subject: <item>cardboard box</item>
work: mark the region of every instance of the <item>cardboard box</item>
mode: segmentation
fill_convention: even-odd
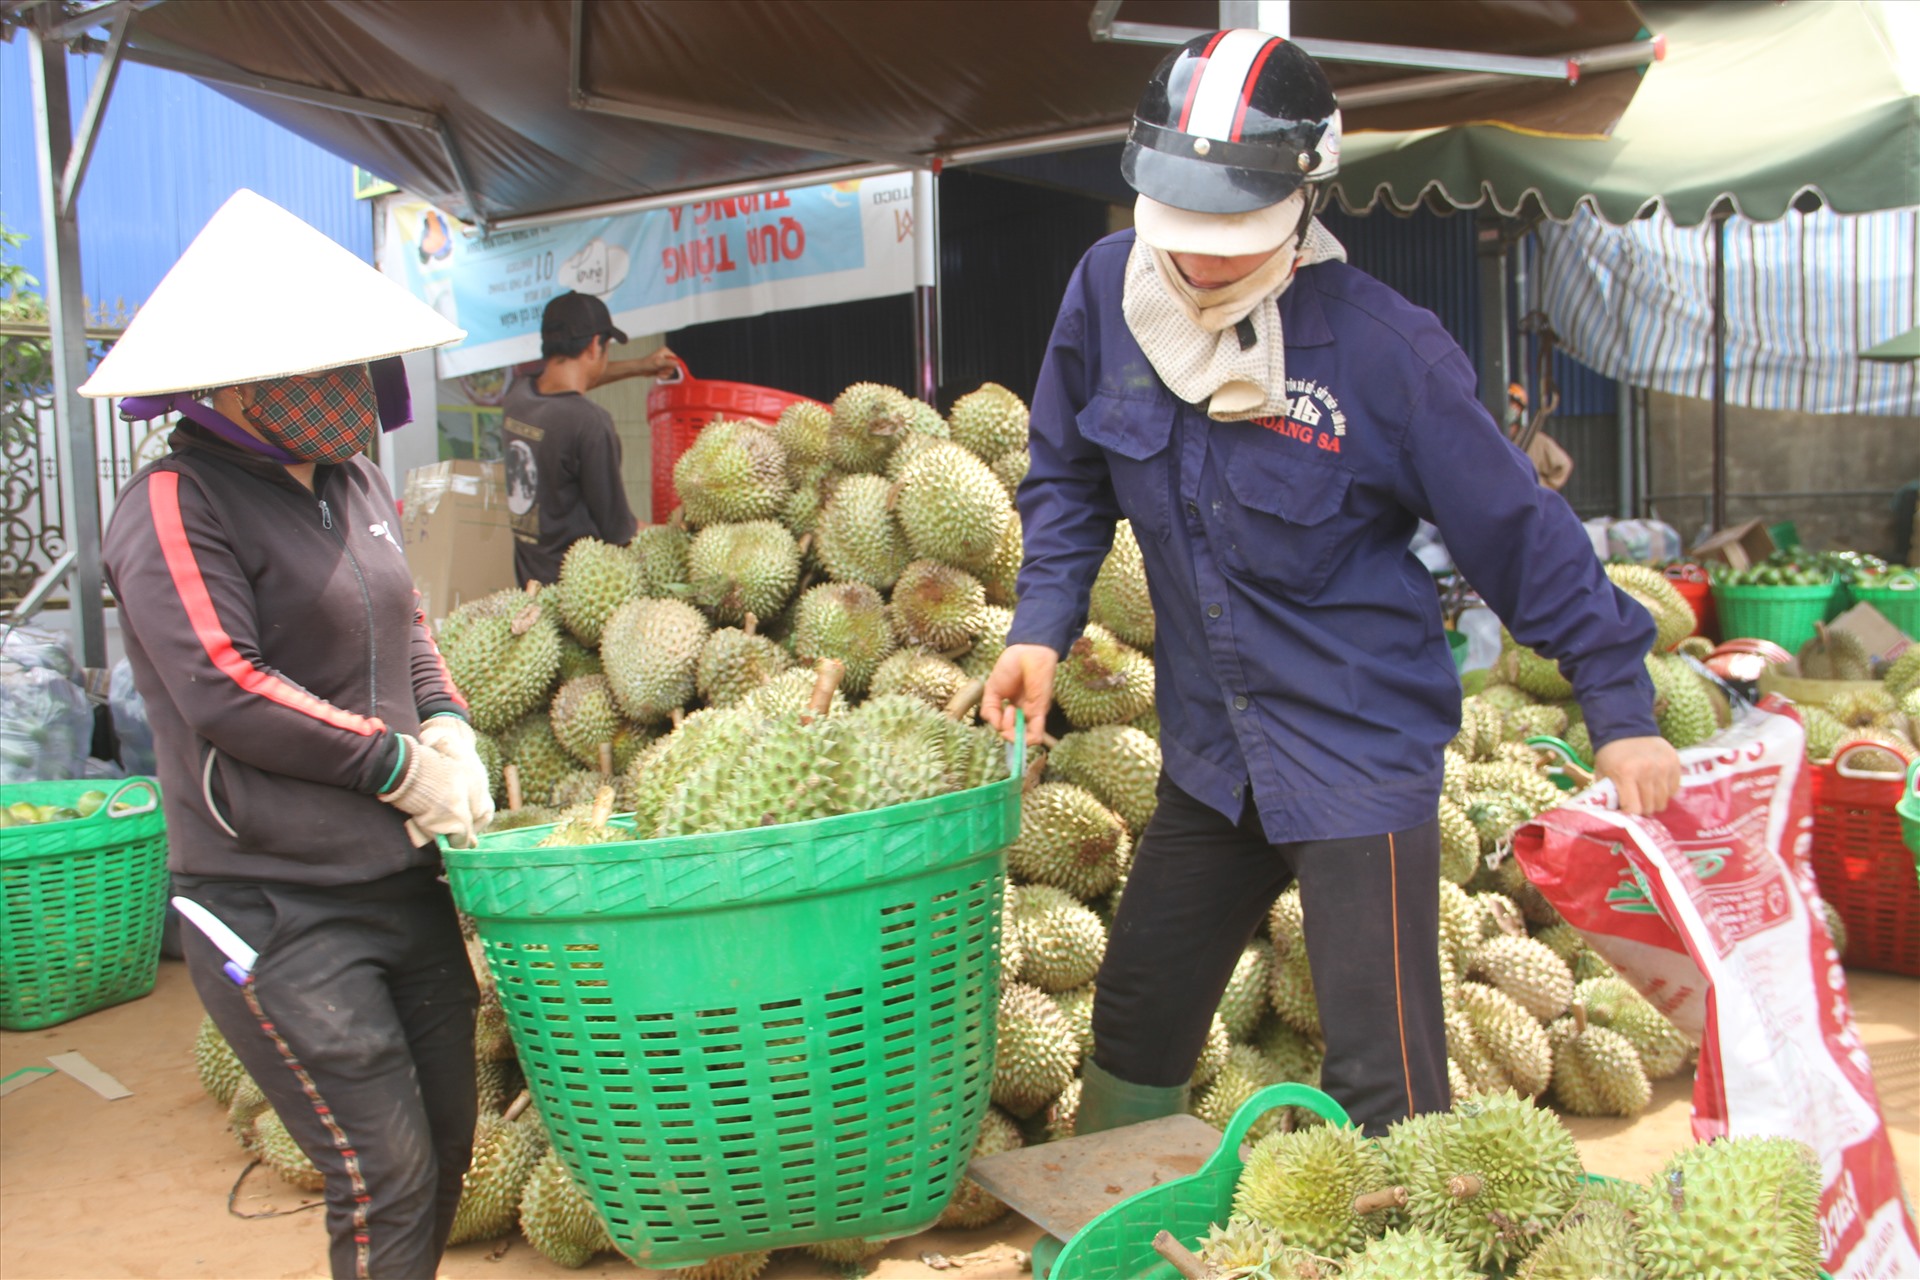
[[[447,615],[464,602],[514,586],[513,552],[514,538],[509,522],[503,463],[452,460],[410,470],[406,478],[403,501],[403,547],[429,623],[437,629]]]
[[[1755,519],[1714,533],[1695,545],[1689,554],[1694,560],[1721,560],[1734,569],[1743,569],[1765,560],[1777,547],[1765,521]]]

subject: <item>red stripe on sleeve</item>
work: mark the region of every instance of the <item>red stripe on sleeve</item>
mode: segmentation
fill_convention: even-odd
[[[1282,41],[1276,37],[1265,45],[1252,63],[1241,91],[1240,101],[1229,136],[1230,141],[1241,141],[1244,121],[1250,105],[1250,99],[1264,63]]]
[[[438,670],[452,698],[463,710],[468,709],[468,703],[452,678],[448,667],[434,637],[421,606],[419,593],[416,589],[414,593],[416,604],[416,620],[426,638]]]
[[[237,652],[220,622],[185,531],[178,498],[179,476],[173,472],[157,471],[150,476],[148,488],[155,531],[177,593],[196,634],[213,665],[249,692],[332,725],[367,737],[382,733],[387,728],[381,720],[345,711],[251,664]]]
[[[1229,32],[1223,30],[1216,32],[1200,54],[1189,82],[1189,86],[1180,117],[1179,128],[1180,132],[1186,132],[1193,106],[1200,84],[1208,65],[1208,61],[1215,48]]]

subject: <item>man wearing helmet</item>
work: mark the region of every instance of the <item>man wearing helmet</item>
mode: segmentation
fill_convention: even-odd
[[[1157,810],[1142,837],[1100,973],[1078,1127],[1085,1133],[1179,1110],[1214,1010],[1238,958],[1279,893],[1297,879],[1326,1050],[1321,1083],[1371,1135],[1401,1117],[1450,1104],[1436,929],[1442,749],[1458,730],[1459,690],[1430,577],[1407,545],[1420,519],[1436,523],[1460,566],[1521,642],[1561,661],[1624,810],[1658,812],[1679,787],[1678,755],[1656,732],[1644,657],[1655,635],[1650,617],[1609,583],[1578,520],[1479,405],[1472,366],[1435,318],[1345,263],[1341,244],[1312,217],[1315,192],[1338,170],[1340,113],[1324,74],[1297,45],[1255,30],[1203,36],[1167,57],[1140,99],[1122,170],[1138,194],[1134,227],[1095,244],[1069,282],[1032,404],[1031,471],[1018,496],[1026,546],[1009,646],[989,678],[983,713],[1010,734],[1017,706],[1037,737],[1050,701],[1055,664],[1085,624],[1090,588],[1123,516],[1141,544],[1157,622],[1156,671],[1163,765]]]

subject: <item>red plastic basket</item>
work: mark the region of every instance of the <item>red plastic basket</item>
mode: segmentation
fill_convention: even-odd
[[[678,376],[664,376],[656,381],[647,398],[647,409],[651,438],[652,501],[651,519],[661,523],[679,503],[672,479],[675,464],[703,427],[717,418],[744,419],[773,424],[790,404],[811,402],[808,397],[750,384],[692,378],[683,362],[677,362]]]
[[[1692,564],[1678,564],[1667,567],[1665,574],[1692,609],[1696,618],[1696,625],[1693,634],[1715,639],[1716,617],[1710,582],[1704,570],[1700,566]]]
[[[1898,806],[1905,786],[1904,774],[1863,772],[1849,764],[1860,744],[1848,743],[1839,747],[1829,765],[1811,765],[1813,830],[1812,861],[1822,896],[1842,915],[1849,941],[1842,961],[1850,966],[1920,977],[1920,877],[1916,877],[1913,858],[1905,848]]]

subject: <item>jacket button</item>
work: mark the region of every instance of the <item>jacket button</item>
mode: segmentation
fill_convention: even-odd
[[[1199,515],[1199,509],[1196,502],[1189,500],[1186,505],[1188,514],[1196,519]]]
[[[1248,707],[1248,699],[1243,695],[1234,697],[1234,706],[1237,711],[1245,711]]]
[[[1222,609],[1220,605],[1216,604],[1212,604],[1207,607],[1206,613],[1209,618],[1219,618],[1222,613]]]

